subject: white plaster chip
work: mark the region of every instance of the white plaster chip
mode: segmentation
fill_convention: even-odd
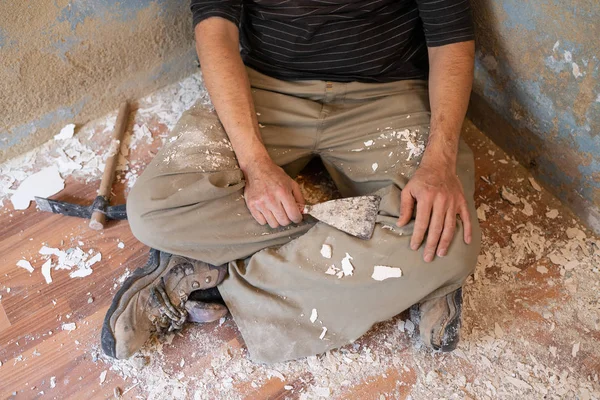
[[[548,273],[548,269],[544,266],[538,266],[536,269],[539,273],[544,274]]]
[[[101,260],[101,253],[97,253],[90,259],[85,262],[85,268],[88,268],[95,264]]]
[[[373,140],[369,140],[365,142],[364,141],[364,145],[368,147],[373,145],[374,143],[374,141]]]
[[[508,188],[504,186],[503,185],[501,194],[502,198],[508,201],[512,204],[515,205],[519,203],[520,202],[520,198],[516,195]]]
[[[90,268],[83,268],[79,269],[70,273],[69,276],[72,278],[80,278],[88,276],[92,274],[93,270]]]
[[[353,273],[354,267],[350,261],[351,260],[353,259],[347,252],[346,255],[342,260],[341,262],[343,275],[346,276],[353,275]]]
[[[574,344],[572,348],[572,357],[575,358],[580,349],[580,342],[578,342]]]
[[[15,210],[23,210],[28,208],[35,196],[42,197],[49,197],[63,190],[65,186],[64,181],[61,177],[56,166],[51,166],[27,177],[19,186],[11,198]]]
[[[481,221],[486,221],[486,212],[490,212],[490,208],[487,204],[483,203],[476,209],[478,219]]]
[[[19,260],[16,264],[17,266],[22,268],[26,270],[30,273],[31,273],[35,270],[34,269],[29,261],[25,260]]]
[[[552,209],[545,214],[547,218],[554,219],[558,217],[559,213],[557,209]]]
[[[329,275],[336,275],[339,271],[339,270],[335,265],[331,265],[327,270],[325,273]]]
[[[311,323],[315,323],[318,317],[318,314],[316,309],[312,309],[311,315],[310,318]]]
[[[378,281],[382,281],[389,278],[398,278],[402,276],[402,271],[400,268],[384,266],[380,265],[375,265],[371,278]]]
[[[107,373],[107,370],[103,370],[105,371],[101,372],[99,379],[100,381],[100,385],[102,385],[105,381]]]
[[[534,212],[532,205],[528,202],[527,201],[526,199],[522,198],[521,201],[524,205],[524,208],[520,211],[525,215],[530,217],[533,216]]]
[[[541,186],[537,183],[533,177],[529,177],[528,179],[531,185],[536,191],[541,192],[542,190]]]
[[[54,138],[56,140],[65,140],[70,139],[73,137],[75,128],[75,124],[67,124],[67,125],[63,127],[59,133],[59,134],[55,135]]]
[[[373,163],[372,166],[373,173],[374,172],[378,169],[378,163]]]
[[[325,328],[324,326],[321,334],[319,337],[320,340],[323,340],[326,334],[327,330],[326,326]]]
[[[325,258],[330,259],[332,256],[332,249],[331,245],[325,244],[323,244],[320,251],[321,255]]]
[[[51,388],[55,388],[56,386],[56,377],[54,376],[53,375],[50,379],[50,386]]]
[[[52,263],[50,259],[49,259],[42,265],[41,269],[42,275],[43,275],[45,279],[47,284],[53,283],[52,282],[51,271]]]
[[[119,242],[117,245],[117,246],[119,249],[123,249],[125,246],[126,245],[122,242]]]
[[[62,330],[68,331],[72,331],[76,329],[76,324],[74,323],[64,323],[66,324],[62,324]]]
[[[415,330],[415,326],[413,322],[409,319],[407,319],[404,326],[406,331],[410,334],[412,335],[413,334]]]

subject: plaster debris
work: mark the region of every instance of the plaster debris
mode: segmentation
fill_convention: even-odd
[[[481,221],[485,221],[487,220],[486,216],[486,212],[490,212],[490,208],[487,204],[483,203],[476,209],[478,219]]]
[[[326,271],[325,273],[329,275],[335,275],[339,272],[340,272],[339,268],[335,267],[335,265],[331,265]]]
[[[413,322],[409,319],[408,318],[405,322],[404,327],[407,332],[411,335],[413,334],[415,330],[415,326]]]
[[[105,370],[103,371],[102,371],[99,377],[100,383],[101,386],[105,381],[107,373],[107,371]]]
[[[71,278],[80,278],[88,276],[94,271],[90,268],[95,264],[101,260],[101,253],[94,253],[94,250],[90,249],[87,253],[78,247],[70,248],[65,251],[55,248],[51,248],[43,245],[39,252],[41,254],[49,257],[53,256],[57,258],[57,264],[52,268],[59,270],[64,269],[71,270],[75,267],[76,269],[69,274]],[[50,262],[51,258],[48,259],[47,263]],[[49,267],[47,267],[49,272]]]
[[[552,209],[545,214],[546,216],[547,217],[551,219],[556,219],[554,218],[558,217],[559,213],[557,209]]]
[[[521,198],[521,202],[524,204],[524,208],[520,211],[527,216],[531,217],[534,213],[532,205],[525,199],[523,198]]]
[[[353,275],[353,273],[354,267],[350,261],[351,260],[353,259],[347,252],[346,255],[342,260],[341,262],[342,270],[344,276],[348,276]]]
[[[570,227],[572,228],[567,228],[566,233],[568,238],[571,239],[576,239],[583,240],[586,238],[586,234],[581,230],[575,227]]]
[[[51,388],[55,388],[56,386],[56,377],[54,376],[53,375],[50,379],[50,386]]]
[[[316,319],[317,321],[318,315],[317,310],[313,308],[311,313],[310,320],[311,323],[315,323]]]
[[[325,244],[323,244],[320,251],[321,254],[324,258],[331,259],[332,255],[332,249],[331,245]]]
[[[577,353],[579,352],[580,348],[580,342],[578,342],[573,345],[571,354],[573,358],[577,357]]]
[[[119,242],[117,245],[118,248],[120,249],[124,249],[125,245],[123,242]]]
[[[74,323],[66,323],[62,324],[62,330],[68,331],[72,331],[76,329],[76,324]]]
[[[41,270],[42,274],[44,277],[47,284],[48,284],[52,283],[52,279],[51,274],[52,263],[50,259],[49,259],[42,265]]]
[[[541,186],[537,183],[533,177],[529,177],[528,179],[531,185],[536,191],[541,192],[542,190]]]
[[[372,166],[373,173],[374,172],[378,169],[378,163],[373,163]]]
[[[512,190],[504,186],[503,185],[501,194],[502,198],[508,201],[512,204],[514,205],[519,204],[521,200],[520,199],[517,195],[512,192]]]
[[[570,65],[572,65],[572,73],[575,78],[577,78],[583,76],[583,73],[581,73],[580,69],[577,63],[574,62]]]
[[[535,269],[540,273],[543,274],[547,274],[549,272],[547,268],[544,266],[539,266]]]
[[[373,145],[374,143],[374,141],[373,140],[369,140],[365,142],[364,141],[364,145],[367,147],[369,147]]]
[[[60,132],[56,135],[54,136],[54,140],[65,140],[70,139],[73,137],[75,128],[75,124],[67,124],[66,126],[62,128]]]
[[[399,268],[385,266],[375,265],[373,273],[371,277],[375,280],[380,281],[391,278],[398,278],[402,276],[402,270]]]
[[[26,270],[30,273],[31,273],[35,270],[34,269],[29,261],[25,260],[19,260],[16,264],[17,266]]]
[[[44,169],[28,177],[22,182],[14,193],[11,198],[15,210],[23,210],[28,208],[35,196],[47,198],[63,190],[65,186],[64,181],[61,177],[56,166],[52,166]]]
[[[320,340],[323,340],[326,334],[328,329],[325,327],[323,327],[322,330],[322,332],[319,337]]]

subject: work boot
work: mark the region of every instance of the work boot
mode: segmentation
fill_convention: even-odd
[[[410,311],[411,315],[411,320],[418,325],[421,339],[426,346],[442,352],[451,352],[456,348],[460,340],[460,335],[462,308],[462,287],[440,298],[425,301],[412,307]]]
[[[125,282],[114,298],[105,318],[102,329],[101,342],[103,350],[108,356],[119,359],[125,359],[137,352],[154,332],[161,333],[181,329],[189,314],[188,310],[192,311],[191,319],[195,322],[211,322],[224,316],[228,312],[223,304],[206,305],[193,300],[186,308],[186,302],[191,292],[215,287],[224,280],[227,270],[226,265],[216,267],[203,262],[151,249],[149,259],[145,266],[136,270]]]

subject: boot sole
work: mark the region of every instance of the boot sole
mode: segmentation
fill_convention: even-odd
[[[160,251],[151,248],[148,261],[145,266],[135,270],[132,275],[128,277],[114,297],[105,317],[102,328],[101,337],[101,346],[105,354],[116,359],[116,341],[113,330],[115,321],[121,313],[125,310],[133,296],[145,287],[149,286],[156,278],[161,273],[155,274],[161,264],[160,255]],[[163,263],[165,269],[168,263]]]

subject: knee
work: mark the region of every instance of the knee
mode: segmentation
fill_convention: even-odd
[[[151,238],[156,237],[160,226],[155,219],[149,217],[149,209],[150,197],[143,181],[138,180],[130,191],[126,200],[127,215],[130,228],[134,236],[141,242],[149,246],[153,247]]]

